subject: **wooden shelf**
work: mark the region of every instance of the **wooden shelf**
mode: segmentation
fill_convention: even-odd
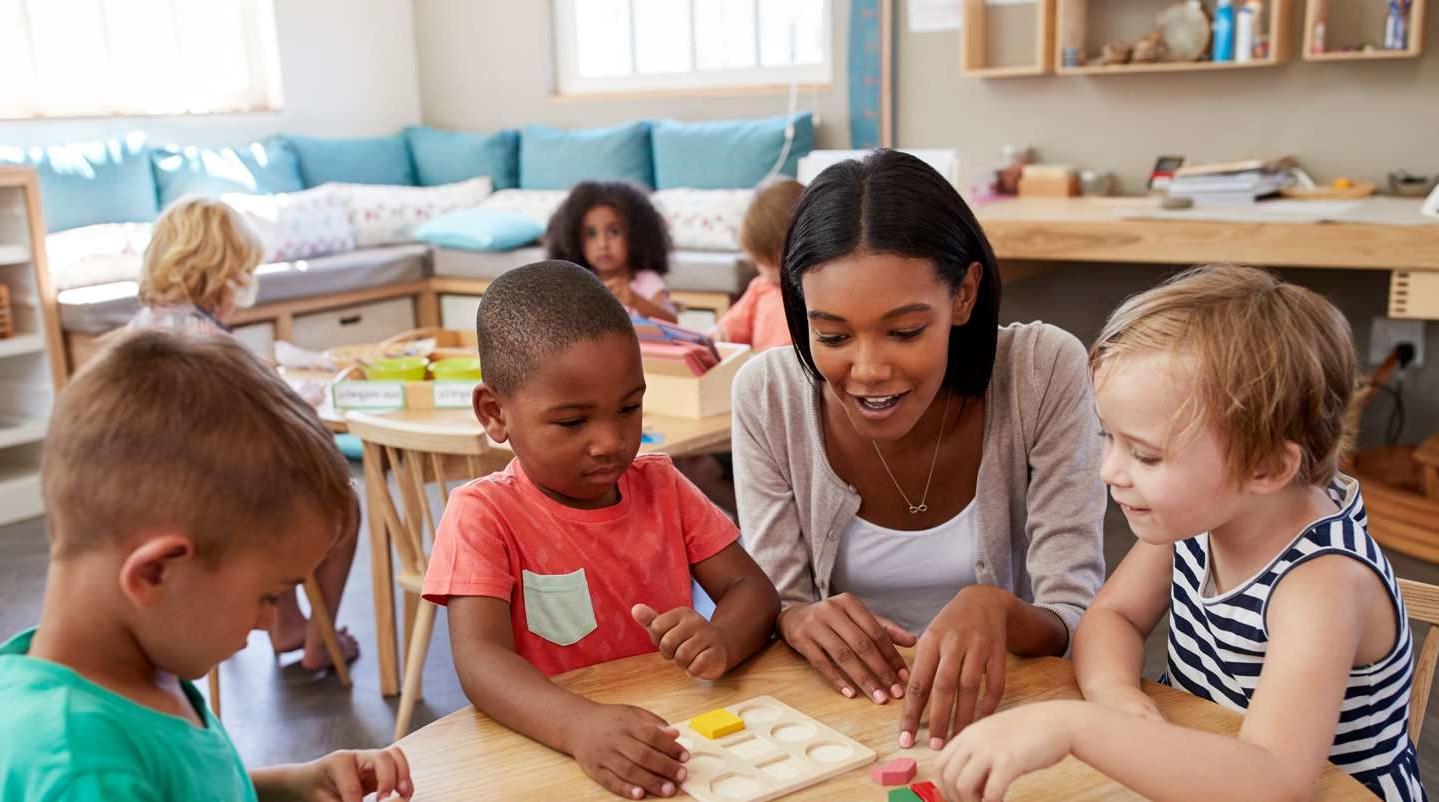
[[[1089,66],[1060,68],[1056,72],[1060,75],[1100,75],[1185,72],[1260,68],[1277,66],[1280,62],[1269,59],[1246,62],[1219,62],[1207,61],[1185,62],[1168,62]]]
[[[0,465],[0,525],[36,517],[43,514],[43,505],[39,465]]]
[[[987,25],[988,15],[994,13],[985,0],[964,0],[964,38],[961,50],[961,76],[990,79],[1039,76],[1052,73],[1054,65],[1054,10],[1056,0],[1034,0],[1019,5],[1033,5],[1033,58],[1027,63],[1008,65],[989,65],[991,55],[990,34]]]
[[[1078,49],[1084,54],[1092,52],[1092,43],[1087,40],[1091,27],[1088,22],[1090,0],[1059,0],[1056,12],[1054,65],[1056,74],[1063,76],[1087,76],[1160,73],[1199,72],[1276,67],[1290,60],[1289,31],[1288,22],[1292,0],[1265,0],[1265,12],[1269,23],[1266,30],[1269,43],[1269,54],[1264,58],[1245,62],[1229,61],[1144,62],[1111,65],[1091,64],[1064,67],[1064,50],[1068,47]],[[1212,15],[1213,1],[1209,0],[1206,5]],[[1236,0],[1237,7],[1243,0]]]
[[[0,358],[28,354],[45,352],[45,341],[43,336],[39,334],[21,334],[10,338],[0,339]]]
[[[1425,35],[1425,21],[1427,0],[1412,0],[1409,15],[1407,46],[1404,50],[1339,50],[1316,52],[1316,30],[1321,23],[1325,25],[1324,43],[1337,43],[1342,35],[1334,26],[1335,16],[1331,14],[1331,2],[1339,2],[1343,11],[1351,19],[1338,21],[1349,23],[1352,30],[1355,15],[1363,13],[1369,24],[1359,23],[1365,32],[1358,39],[1375,38],[1383,42],[1383,21],[1387,19],[1388,4],[1382,0],[1306,0],[1302,56],[1305,61],[1333,62],[1377,61],[1416,58],[1422,55]]]
[[[0,265],[6,265],[27,264],[31,259],[31,251],[27,246],[21,245],[0,244]]]
[[[0,449],[41,442],[45,438],[48,428],[48,421],[35,419],[10,419],[0,418]]]

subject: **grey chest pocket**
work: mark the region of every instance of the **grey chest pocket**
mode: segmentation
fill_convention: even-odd
[[[560,646],[572,645],[594,631],[597,626],[584,568],[567,574],[545,575],[522,569],[522,581],[527,629],[536,635]]]

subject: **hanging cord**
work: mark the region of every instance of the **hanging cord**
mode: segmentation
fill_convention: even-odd
[[[788,159],[795,135],[795,124],[797,113],[799,83],[797,74],[792,71],[791,74],[784,140],[778,159],[759,183],[764,184],[778,175],[780,170]],[[793,69],[797,45],[797,29],[792,19],[789,26],[790,34],[790,64]]]

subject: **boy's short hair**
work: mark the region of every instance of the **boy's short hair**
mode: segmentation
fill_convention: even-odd
[[[1351,329],[1343,314],[1323,297],[1260,269],[1227,265],[1207,265],[1186,270],[1152,289],[1129,298],[1111,314],[1089,354],[1092,372],[1133,354],[1172,352],[1193,377],[1193,392],[1175,418],[1189,421],[1180,437],[1207,423],[1214,424],[1225,444],[1229,471],[1233,477],[1245,477],[1279,454],[1287,441],[1297,444],[1303,457],[1295,480],[1308,485],[1326,485],[1337,472],[1339,459],[1350,443],[1347,412],[1358,374]]]
[[[501,394],[512,393],[520,388],[544,358],[574,344],[617,331],[634,338],[634,328],[624,307],[594,274],[575,263],[549,259],[507,271],[489,285],[481,299],[476,318],[476,331],[484,382]]]
[[[239,212],[221,201],[186,195],[165,210],[155,222],[151,239],[144,255],[138,298],[145,304],[191,304],[208,309],[218,307],[230,282],[249,278],[264,259],[265,247],[260,237]]]
[[[57,558],[113,544],[141,531],[171,529],[191,537],[201,558],[214,561],[233,545],[266,545],[259,533],[280,530],[305,500],[335,527],[332,536],[348,534],[358,524],[358,505],[346,463],[316,413],[277,374],[230,336],[185,334],[156,330],[140,330],[122,337],[78,372],[58,396],[42,457],[42,488]]]
[[[796,181],[787,179],[760,185],[743,218],[739,233],[739,243],[742,249],[753,258],[777,267],[782,263],[785,240],[795,208],[804,191],[804,186]]]

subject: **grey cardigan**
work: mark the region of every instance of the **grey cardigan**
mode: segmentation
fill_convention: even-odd
[[[1089,383],[1085,349],[1075,337],[1052,325],[1033,323],[1000,327],[993,377],[986,395],[983,447],[977,487],[980,538],[975,565],[978,582],[1004,588],[1060,617],[1071,636],[1105,576],[1102,543],[1106,490],[1100,478],[1101,441]],[[839,539],[861,506],[860,494],[835,474],[824,448],[820,408],[822,387],[810,381],[792,348],[775,348],[743,365],[733,384],[733,456],[739,519],[748,550],[778,588],[784,606],[827,598]]]

